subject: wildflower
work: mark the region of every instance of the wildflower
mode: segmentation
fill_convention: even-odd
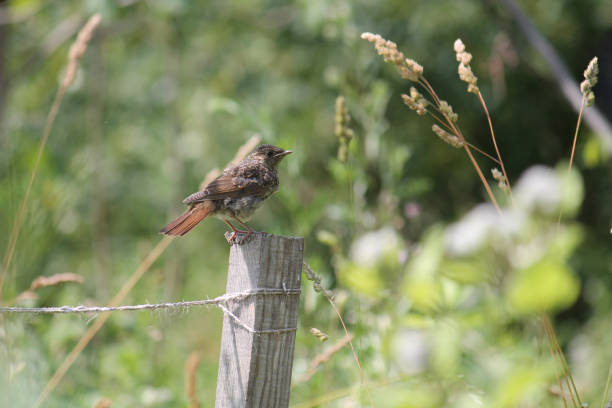
[[[328,299],[333,299],[333,293],[330,291],[324,288],[321,284],[322,279],[320,275],[313,271],[310,266],[306,263],[304,263],[304,272],[309,280],[313,282],[313,286],[316,292],[320,292],[324,294]]]
[[[98,14],[94,14],[88,21],[78,34],[76,41],[72,45],[69,50],[68,58],[69,60],[64,77],[61,84],[63,88],[68,88],[74,81],[80,60],[86,51],[96,29],[101,21],[101,16]]]
[[[410,95],[404,94],[401,95],[403,102],[411,109],[415,111],[419,115],[424,115],[428,112],[426,108],[429,103],[423,96],[422,94],[417,91],[415,87],[411,87],[410,91]]]
[[[457,122],[458,118],[458,114],[454,113],[451,105],[446,102],[447,101],[441,100],[439,106],[440,111],[448,116],[449,119],[453,122]]]
[[[322,342],[326,341],[328,338],[328,337],[325,333],[318,329],[313,327],[313,328],[310,329],[310,333],[314,336],[316,337]]]
[[[361,33],[361,38],[373,43],[379,55],[383,56],[385,62],[390,62],[395,65],[399,72],[401,77],[412,81],[417,82],[423,74],[423,67],[412,59],[405,58],[404,54],[397,49],[397,46],[394,42],[386,40],[378,34],[374,34],[367,32]]]
[[[468,91],[475,94],[479,94],[479,89],[477,85],[477,77],[473,73],[470,66],[470,63],[472,59],[472,55],[465,51],[465,46],[461,39],[457,39],[454,44],[454,49],[456,53],[456,58],[458,62],[459,60],[458,72],[460,79],[468,84]]]
[[[491,171],[493,177],[498,183],[498,187],[503,191],[508,193],[509,189],[506,181],[505,178],[500,170],[494,167]]]
[[[348,149],[350,142],[354,135],[354,132],[348,125],[350,121],[350,116],[348,112],[348,109],[345,104],[345,100],[343,96],[338,96],[336,100],[335,115],[335,125],[334,132],[339,141],[338,159],[343,162],[348,161]]]
[[[584,72],[584,76],[585,80],[580,84],[580,89],[586,102],[586,107],[592,106],[594,102],[595,96],[592,89],[598,81],[598,75],[599,71],[598,66],[598,58],[594,57],[589,63],[587,68]]]
[[[411,70],[411,72],[420,76],[423,74],[423,67],[415,61],[411,59],[407,58],[406,57],[405,62],[406,66]]]
[[[451,134],[438,126],[435,123],[432,127],[433,132],[437,134],[442,140],[456,148],[460,148],[464,146],[464,141],[459,138],[458,136]]]

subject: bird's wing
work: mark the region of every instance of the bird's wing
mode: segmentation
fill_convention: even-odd
[[[190,204],[207,200],[214,200],[238,197],[255,194],[262,193],[269,187],[269,181],[265,178],[260,177],[256,167],[251,168],[244,166],[240,168],[236,167],[227,170],[221,175],[210,183],[201,191],[188,196],[182,203]]]

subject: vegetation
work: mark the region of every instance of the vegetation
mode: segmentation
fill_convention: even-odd
[[[280,165],[281,188],[250,221],[254,229],[306,238],[306,262],[291,396],[292,406],[459,407],[548,407],[605,406],[612,370],[610,289],[612,285],[610,152],[603,139],[581,121],[592,102],[610,117],[605,38],[612,28],[609,1],[523,1],[530,18],[561,54],[577,82],[584,80],[581,120],[563,97],[542,58],[531,48],[501,2],[412,1],[362,2],[313,0],[287,3],[269,1],[188,3],[183,1],[55,2],[13,0],[1,10],[0,81],[0,243],[0,307],[155,303],[212,298],[224,292],[228,253],[224,223],[210,219],[180,239],[162,238],[156,232],[183,209],[181,201],[209,176],[259,140],[295,151]],[[97,316],[0,314],[0,406],[211,406],[214,399],[222,315],[216,308],[171,312],[124,312]],[[601,54],[601,74],[597,83],[596,59],[582,75],[592,57]]]

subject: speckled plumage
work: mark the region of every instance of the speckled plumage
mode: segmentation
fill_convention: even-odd
[[[265,144],[257,147],[247,158],[236,164],[225,169],[221,175],[210,183],[202,190],[188,196],[182,203],[189,204],[189,209],[182,215],[162,229],[161,232],[168,235],[184,235],[209,215],[215,215],[223,219],[233,230],[233,239],[238,231],[230,222],[231,218],[247,228],[247,234],[254,232],[243,222],[248,220],[265,199],[278,190],[279,180],[276,168],[284,156],[292,152],[274,146]]]

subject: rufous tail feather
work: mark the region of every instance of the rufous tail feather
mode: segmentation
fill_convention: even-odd
[[[163,228],[160,232],[166,235],[181,236],[185,235],[187,233],[197,225],[205,218],[209,215],[214,208],[214,204],[211,202],[203,202],[195,205]]]

